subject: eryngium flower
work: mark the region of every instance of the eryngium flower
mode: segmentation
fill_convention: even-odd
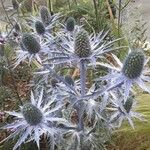
[[[37,21],[35,22],[35,26],[36,32],[40,35],[41,35],[45,34],[46,30],[43,23],[41,21]]]
[[[21,112],[5,112],[8,113],[10,115],[14,116],[16,120],[14,122],[3,127],[1,128],[4,129],[12,129],[10,130],[14,132],[8,136],[5,140],[3,141],[8,140],[17,136],[19,138],[13,149],[14,150],[15,150],[22,145],[21,144],[27,141],[31,141],[31,140],[35,141],[39,149],[40,146],[39,146],[41,135],[46,134],[44,135],[50,136],[54,141],[54,136],[57,132],[59,129],[59,134],[60,132],[59,128],[57,131],[56,123],[60,123],[63,124],[67,121],[65,119],[57,117],[55,114],[55,112],[61,109],[63,105],[61,105],[54,107],[54,101],[56,100],[51,97],[50,99],[52,99],[46,103],[43,98],[43,89],[42,88],[40,95],[36,99],[31,91],[31,103],[28,103],[21,107]]]
[[[17,22],[14,27],[14,28],[18,33],[21,29],[20,26]]]
[[[24,117],[28,124],[33,125],[37,125],[41,122],[43,118],[43,114],[42,113],[37,107],[30,103],[28,103],[24,105],[22,109],[22,113]]]
[[[42,6],[40,10],[40,16],[42,21],[45,26],[48,26],[51,22],[51,16],[47,7],[43,6]]]
[[[74,86],[75,82],[74,84],[74,81],[70,75],[66,75],[65,78],[65,80],[69,85]]]
[[[73,17],[69,17],[66,22],[66,29],[71,32],[74,30],[75,26],[76,23],[74,18]]]
[[[132,79],[136,78],[140,76],[142,72],[144,64],[144,55],[142,51],[134,51],[130,53],[127,57],[124,63],[122,71],[124,75],[131,79]]]
[[[143,53],[139,50],[134,50],[136,51],[132,51],[128,54],[124,64],[114,55],[112,53],[112,55],[114,59],[117,63],[117,67],[112,64],[100,63],[100,65],[101,65],[110,69],[111,69],[111,73],[105,76],[100,78],[100,80],[105,80],[110,82],[111,84],[108,88],[108,90],[110,90],[119,86],[120,88],[121,86],[124,90],[125,102],[130,94],[131,88],[135,83],[141,88],[145,91],[150,93],[150,88],[143,82],[150,82],[150,79],[148,75],[150,71],[146,66],[149,60],[149,58],[146,59],[146,58]]]
[[[125,98],[119,94],[120,95],[114,95],[113,93],[113,99],[109,99],[111,100],[111,104],[109,105],[113,105],[112,106],[111,110],[115,110],[114,111],[111,116],[110,119],[109,123],[116,126],[113,126],[118,128],[123,124],[121,123],[125,120],[129,120],[128,121],[132,128],[134,128],[134,124],[133,123],[132,118],[136,118],[142,121],[144,121],[144,119],[141,114],[134,111],[133,109],[136,105],[136,102],[132,96],[127,99],[125,103],[124,102],[123,98]]]
[[[81,31],[80,29],[80,31],[76,33],[75,38],[75,43],[74,47],[75,53],[78,57],[83,58],[89,57],[91,54],[91,47],[88,34],[87,31],[86,31],[82,29]]]
[[[66,35],[62,36],[61,34],[58,35],[61,40],[61,46],[57,48],[54,52],[55,56],[53,54],[53,57],[49,58],[49,61],[52,61],[53,64],[69,63],[74,63],[74,62],[78,64],[83,60],[89,60],[85,62],[90,62],[93,66],[97,64],[99,64],[95,61],[99,58],[104,57],[103,53],[104,54],[114,50],[120,49],[125,46],[119,47],[113,47],[113,44],[119,40],[121,39],[119,39],[110,41],[106,41],[106,37],[107,37],[109,31],[105,32],[103,31],[97,34],[94,33],[88,36],[88,34],[84,29],[80,28],[79,28],[74,30],[78,31],[75,34],[67,36]],[[62,48],[64,49],[62,54]]]
[[[129,97],[123,106],[127,113],[129,113],[132,108],[133,102],[133,97]]]
[[[17,0],[12,0],[12,4],[14,9],[17,10],[19,8],[19,4]]]
[[[41,48],[40,44],[39,43],[34,36],[28,33],[24,33],[26,34],[23,34],[22,38],[22,42],[26,50],[28,50],[29,53],[34,54],[39,52]]]
[[[47,54],[49,52],[49,48],[47,42],[43,41],[44,40],[37,39],[32,35],[28,33],[24,33],[26,34],[23,34],[22,39],[20,42],[20,44],[18,48],[20,48],[16,51],[17,55],[16,58],[15,67],[21,63],[19,62],[25,61],[23,60],[28,60],[29,64],[33,61],[31,60],[35,60],[38,61],[41,65],[42,63],[41,56],[43,56],[43,54]]]

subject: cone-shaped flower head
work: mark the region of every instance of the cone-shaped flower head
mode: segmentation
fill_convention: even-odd
[[[66,75],[65,78],[65,80],[69,85],[74,86],[74,82],[71,76],[70,75]]]
[[[71,32],[73,31],[76,23],[75,19],[73,17],[69,17],[66,22],[66,29]]]
[[[12,0],[12,4],[14,9],[17,10],[19,8],[19,4],[17,0]]]
[[[129,113],[132,107],[133,103],[133,98],[131,97],[129,97],[126,101],[124,105],[124,109],[125,109],[127,113]]]
[[[18,33],[21,29],[19,24],[17,22],[14,27],[17,32],[18,30]]]
[[[37,107],[30,103],[28,103],[24,105],[22,109],[22,113],[24,117],[28,124],[33,125],[37,125],[42,122],[43,117],[42,113]]]
[[[144,55],[142,51],[134,51],[130,53],[127,57],[124,63],[122,71],[125,76],[131,79],[133,79],[138,78],[141,74],[143,69],[144,63]]]
[[[7,138],[6,137],[3,141],[16,138],[17,136],[18,140],[13,149],[14,150],[18,149],[19,146],[20,148],[22,144],[31,141],[35,141],[37,145],[38,148],[36,149],[40,149],[40,139],[43,134],[47,136],[52,138],[54,141],[55,134],[59,131],[60,134],[60,130],[57,131],[57,128],[56,123],[60,123],[64,124],[69,123],[65,120],[67,119],[60,118],[56,116],[56,112],[60,110],[63,106],[64,105],[54,106],[53,106],[55,99],[54,100],[52,96],[49,101],[50,102],[45,102],[44,96],[44,90],[42,87],[40,94],[35,97],[33,93],[31,91],[31,102],[26,104],[25,105],[21,107],[21,112],[17,112],[13,111],[12,112],[8,111],[7,113],[10,115],[15,117],[15,121],[10,124],[8,124],[0,129],[5,129],[13,131],[12,135],[11,133]],[[55,144],[53,143],[52,143],[50,144]]]
[[[50,24],[51,20],[51,16],[47,7],[43,6],[42,6],[40,10],[40,16],[42,21],[45,26],[48,26]]]
[[[52,80],[51,78],[51,83],[52,87],[56,87],[58,82],[58,80],[54,78]]]
[[[35,23],[35,27],[36,31],[39,35],[43,35],[45,32],[46,31],[44,25],[41,21],[36,21]]]
[[[80,31],[76,33],[75,38],[75,46],[74,44],[75,53],[78,57],[83,58],[89,57],[91,54],[91,47],[89,37],[87,31],[86,31],[82,29]]]
[[[22,42],[24,46],[25,49],[28,50],[29,53],[34,54],[39,52],[41,48],[40,44],[39,43],[34,36],[28,33],[24,33],[26,34],[23,34],[22,38]]]

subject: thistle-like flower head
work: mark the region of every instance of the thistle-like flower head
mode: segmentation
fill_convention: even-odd
[[[14,122],[3,127],[1,128],[4,129],[10,129],[14,132],[11,134],[3,141],[8,140],[17,136],[19,137],[18,141],[15,145],[13,149],[14,150],[15,150],[22,145],[21,144],[27,141],[31,141],[31,140],[35,141],[39,149],[40,138],[44,133],[45,135],[50,136],[54,141],[54,136],[57,132],[59,129],[59,134],[60,132],[59,128],[57,131],[56,123],[60,123],[62,124],[66,123],[66,120],[62,118],[57,117],[55,113],[55,112],[60,110],[61,109],[63,105],[54,106],[55,99],[51,97],[52,101],[51,99],[49,102],[44,101],[43,94],[44,92],[42,88],[40,95],[36,99],[31,91],[31,103],[28,103],[22,106],[21,108],[21,112],[5,112],[8,113],[10,115],[15,116],[15,120]]]
[[[22,113],[24,117],[28,124],[30,124],[32,126],[33,125],[37,125],[42,122],[43,116],[42,112],[40,112],[42,111],[38,109],[40,108],[38,108],[32,104],[30,103],[28,103],[24,105],[22,109]]]
[[[105,32],[103,31],[98,34],[95,34],[95,31],[93,34],[89,35],[88,34],[83,28],[75,26],[75,28],[73,32],[65,32],[65,34],[58,34],[59,38],[61,39],[60,48],[57,48],[57,52],[55,49],[54,55],[56,52],[56,55],[52,58],[48,59],[51,61],[56,64],[67,63],[74,63],[74,62],[78,64],[81,60],[89,60],[85,62],[87,62],[91,63],[92,66],[95,66],[97,64],[96,61],[98,58],[103,57],[103,54],[109,52],[113,50],[119,49],[122,47],[113,47],[113,44],[120,39],[109,41],[107,43],[106,39],[107,35],[108,35],[109,31]],[[63,54],[62,52],[62,48],[64,49]]]
[[[76,33],[75,37],[74,50],[76,55],[81,58],[85,58],[90,56],[91,54],[91,47],[89,37],[87,31],[86,31],[83,29],[82,29]]]
[[[142,121],[144,121],[144,119],[141,114],[138,113],[133,110],[134,106],[135,108],[136,103],[135,98],[134,100],[133,96],[129,97],[126,101],[125,103],[124,100],[120,101],[120,100],[124,98],[124,97],[119,94],[120,95],[116,94],[118,95],[114,94],[116,95],[113,94],[113,99],[111,99],[112,103],[111,102],[112,108],[113,111],[114,109],[114,114],[113,112],[110,118],[110,123],[114,124],[115,126],[119,128],[122,124],[122,123],[124,120],[128,120],[128,121],[132,128],[134,128],[134,126],[132,118],[136,118]]]
[[[36,21],[35,24],[35,29],[38,34],[41,35],[45,34],[46,30],[44,24],[40,21]]]
[[[142,51],[138,50],[133,50],[135,51],[130,51],[126,58],[124,63],[121,62],[116,56],[112,54],[112,55],[118,66],[117,67],[112,64],[101,64],[101,65],[109,68],[110,70],[111,68],[111,73],[101,78],[100,80],[109,80],[111,84],[108,88],[108,90],[111,90],[119,86],[123,88],[124,90],[124,96],[125,96],[124,100],[126,101],[131,91],[133,84],[136,84],[145,91],[150,93],[150,89],[148,85],[146,85],[149,81],[150,83],[150,79],[148,75],[150,71],[149,70],[146,65],[149,61],[149,58],[146,58]],[[146,80],[146,84],[144,83]]]
[[[65,80],[69,85],[74,86],[75,82],[74,84],[74,81],[70,75],[66,75],[65,78]]]
[[[74,18],[73,17],[69,17],[66,22],[66,29],[71,32],[74,31],[75,26],[76,22]]]
[[[14,9],[17,10],[19,8],[19,4],[17,0],[12,0],[12,4]]]
[[[18,32],[22,29],[21,28],[19,24],[17,23],[14,25],[14,29]]]
[[[122,71],[125,76],[131,79],[132,79],[136,78],[140,76],[142,72],[144,64],[144,55],[142,51],[134,51],[130,53],[127,57],[124,63]]]
[[[129,113],[132,108],[133,104],[133,98],[131,97],[129,97],[126,101],[124,105],[123,105],[125,110],[126,110],[127,113]]]
[[[42,6],[40,10],[40,16],[42,21],[45,26],[48,26],[50,24],[51,20],[51,16],[47,7],[43,6]]]
[[[24,33],[26,34],[23,34],[22,38],[22,42],[26,50],[28,50],[29,53],[33,54],[38,53],[41,49],[41,47],[39,43],[36,38],[32,35],[28,33]]]

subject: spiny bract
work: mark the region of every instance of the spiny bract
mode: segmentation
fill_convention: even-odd
[[[66,29],[71,32],[73,31],[76,23],[74,18],[73,17],[69,17],[66,22]]]
[[[82,29],[80,31],[76,33],[75,38],[75,43],[74,50],[75,48],[75,53],[78,57],[83,58],[89,57],[91,54],[91,47],[89,37],[87,31],[86,31]]]
[[[65,78],[65,80],[69,85],[74,86],[74,82],[71,76],[70,75],[66,75]]]
[[[125,76],[131,79],[134,79],[139,77],[140,76],[143,69],[144,63],[144,55],[142,51],[134,51],[130,53],[127,57],[124,63],[122,71]]]
[[[13,8],[17,10],[19,8],[19,4],[17,0],[12,0],[12,2]]]
[[[36,39],[35,37],[28,33],[24,33],[26,34],[23,34],[22,38],[22,42],[24,46],[25,49],[29,51],[29,53],[34,54],[39,52],[41,48],[40,44],[39,43]]]
[[[39,125],[37,124],[41,123],[43,117],[42,113],[37,107],[30,103],[28,103],[24,105],[22,109],[22,113],[24,117],[28,124],[29,123],[31,125]]]
[[[44,24],[40,21],[36,21],[35,23],[35,27],[36,31],[39,35],[43,35],[45,33],[45,29]]]
[[[49,12],[47,7],[43,6],[42,6],[40,10],[40,16],[42,21],[45,26],[48,26],[50,24],[51,20],[51,16]]]

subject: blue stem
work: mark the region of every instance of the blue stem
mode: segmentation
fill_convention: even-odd
[[[80,76],[81,90],[81,96],[85,96],[86,90],[85,92],[86,86],[86,69],[84,61],[81,61],[80,64]]]
[[[86,93],[86,68],[85,63],[86,62],[82,61],[80,63],[80,76],[81,90],[81,96],[84,97]],[[84,130],[83,114],[84,109],[83,106],[84,108],[83,101],[80,101],[78,111],[77,109],[78,113],[79,121],[78,126],[79,130]]]

